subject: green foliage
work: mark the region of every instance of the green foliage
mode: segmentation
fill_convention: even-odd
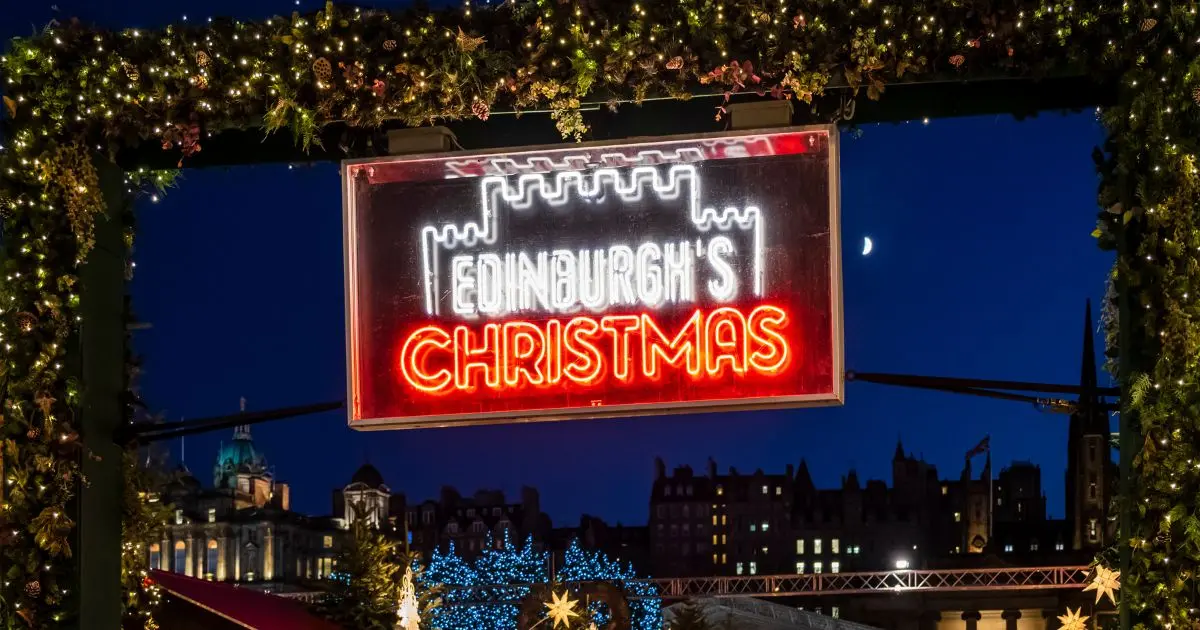
[[[322,11],[249,23],[229,20],[170,26],[158,32],[102,30],[75,20],[53,25],[36,37],[14,40],[0,62],[5,83],[0,158],[0,209],[4,238],[0,324],[6,342],[0,368],[3,511],[0,550],[5,579],[0,591],[0,620],[41,628],[62,616],[73,560],[65,560],[73,530],[65,516],[80,479],[76,427],[80,387],[63,368],[79,341],[79,265],[87,258],[94,219],[102,213],[92,146],[111,155],[129,144],[159,143],[181,162],[200,151],[206,135],[232,129],[289,130],[300,147],[319,143],[322,126],[334,121],[371,128],[394,120],[408,125],[487,116],[493,111],[547,109],[564,138],[583,139],[590,132],[581,111],[593,104],[753,92],[810,103],[832,85],[879,99],[892,82],[1086,73],[1117,86],[1118,101],[1102,113],[1110,138],[1096,156],[1101,181],[1097,238],[1102,247],[1122,247],[1114,284],[1126,336],[1108,354],[1122,361],[1121,381],[1138,407],[1126,412],[1139,438],[1132,503],[1141,517],[1119,539],[1134,550],[1133,571],[1124,575],[1124,593],[1142,626],[1191,627],[1200,563],[1194,508],[1200,489],[1200,186],[1196,157],[1200,152],[1200,27],[1195,0],[1086,3],[1022,0],[830,2],[826,0],[680,0],[668,2],[560,2],[521,0],[496,7],[391,12],[327,5]],[[375,575],[350,594],[366,619],[380,609],[385,580]],[[359,558],[379,556],[381,543],[363,532]]]
[[[393,630],[397,620],[397,593],[402,571],[396,543],[386,537],[364,518],[358,518],[351,524],[349,534],[337,559],[337,571],[347,578],[345,582],[337,581],[337,585],[320,607],[321,613],[331,620],[353,630]],[[365,514],[365,508],[356,513]]]
[[[162,471],[140,466],[135,451],[129,451],[124,454],[124,474],[123,499],[121,579],[124,596],[122,602],[125,614],[130,617],[150,617],[159,603],[158,588],[146,580],[147,572],[148,545],[161,540],[164,526],[171,513],[171,507],[160,500],[157,490],[163,486],[164,476]]]

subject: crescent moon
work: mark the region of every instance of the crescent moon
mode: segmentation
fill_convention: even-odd
[[[865,256],[869,255],[873,250],[873,240],[869,237],[864,237],[862,255]]]

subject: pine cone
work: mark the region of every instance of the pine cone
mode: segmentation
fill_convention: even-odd
[[[1153,29],[1157,24],[1157,20],[1153,18],[1147,18],[1142,21],[1141,26],[1141,32],[1147,32]]]
[[[323,57],[315,60],[312,67],[314,74],[318,81],[327,84],[331,83],[332,75],[332,66],[328,59]]]
[[[957,68],[962,66],[965,62],[965,57],[960,54],[956,54],[949,58],[950,63]]]
[[[211,64],[211,59],[209,55],[204,51],[198,51],[195,56],[197,65],[202,68],[206,68]]]
[[[198,74],[190,77],[190,82],[194,85],[200,90],[204,90],[208,88],[208,81],[206,77],[202,74]]]
[[[665,64],[665,68],[669,70],[678,70],[683,67],[684,61],[681,56],[675,56]]]
[[[29,333],[34,330],[38,322],[37,317],[30,313],[26,312],[18,312],[15,316],[15,322],[17,325],[19,331],[23,333]]]
[[[475,100],[471,108],[474,115],[475,115],[481,120],[486,121],[490,114],[490,108],[483,100]]]
[[[1200,105],[1200,86],[1193,88],[1192,95],[1194,102]]]
[[[397,48],[397,44],[396,40],[388,39],[383,42],[383,49],[387,51],[393,51]]]
[[[25,585],[25,594],[32,598],[38,598],[41,594],[41,587],[40,583],[36,580],[31,581]]]
[[[36,427],[31,427],[27,432],[27,438],[30,440],[37,440],[40,436],[40,430]]]

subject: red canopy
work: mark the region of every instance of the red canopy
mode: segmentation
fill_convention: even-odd
[[[227,584],[207,581],[172,573],[155,570],[150,573],[150,578],[166,591],[198,607],[252,630],[340,630],[339,626],[310,614],[301,603],[259,591]]]

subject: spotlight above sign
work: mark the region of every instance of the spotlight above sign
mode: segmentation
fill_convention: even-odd
[[[408,156],[349,161],[343,165],[346,269],[349,425],[357,429],[401,428],[838,404],[843,394],[837,131],[832,126],[642,140],[633,143],[564,145],[497,153]]]

